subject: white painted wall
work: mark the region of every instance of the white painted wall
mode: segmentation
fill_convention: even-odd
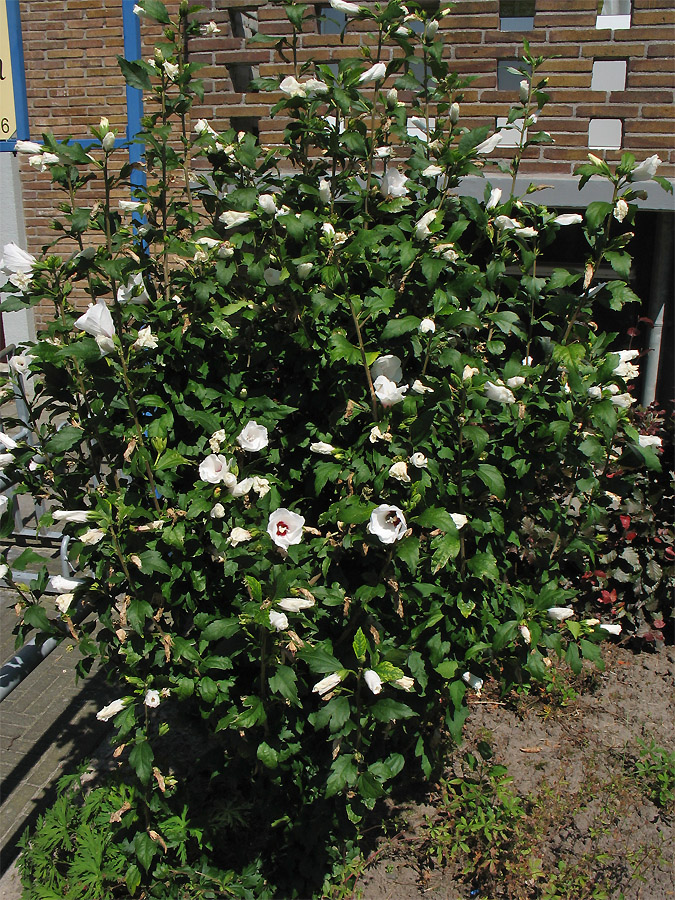
[[[12,152],[0,152],[0,211],[0,248],[11,241],[26,249],[26,243],[22,196],[18,161]],[[32,309],[2,314],[6,344],[18,344],[35,339],[35,327]],[[0,286],[6,282],[6,277],[0,274]]]

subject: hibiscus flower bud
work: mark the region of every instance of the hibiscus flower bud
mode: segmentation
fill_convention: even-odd
[[[231,531],[228,540],[229,544],[234,547],[241,543],[251,540],[253,536],[251,532],[246,529],[236,526]]]
[[[315,600],[303,598],[284,598],[277,602],[279,607],[287,612],[295,613],[313,607],[315,604]]]
[[[486,382],[484,387],[487,397],[491,400],[507,404],[511,404],[515,402],[515,397],[510,389],[507,388],[502,385],[497,385],[489,381]]]
[[[272,627],[278,632],[288,629],[289,623],[287,616],[282,612],[278,612],[274,610],[270,610],[269,616]]]
[[[329,443],[321,441],[310,444],[310,451],[316,453],[320,455],[331,455],[335,451],[335,447]]]
[[[378,695],[382,689],[382,682],[380,677],[373,669],[369,669],[364,672],[364,681],[373,694]]]
[[[432,319],[428,318],[424,318],[420,323],[419,328],[420,333],[425,334],[431,333],[432,335],[436,329],[435,323]]]
[[[619,199],[616,204],[613,211],[613,216],[618,222],[622,222],[625,218],[629,212],[629,208],[627,203],[624,199]]]
[[[338,673],[333,673],[328,675],[315,684],[311,691],[322,696],[337,687],[342,682],[342,676]]]
[[[483,679],[469,672],[465,672],[462,676],[462,680],[466,683],[479,695],[484,683]]]
[[[386,65],[380,62],[375,64],[361,74],[358,80],[358,84],[366,84],[383,80],[386,74]]]
[[[409,483],[411,480],[407,470],[407,464],[403,461],[399,461],[392,465],[389,470],[389,476],[404,483]]]
[[[525,79],[520,81],[519,86],[519,99],[522,104],[526,104],[528,100],[529,94],[529,81]]]
[[[426,456],[418,451],[413,453],[410,457],[410,462],[414,467],[419,468],[427,468],[428,464],[428,460]]]
[[[460,113],[460,108],[459,104],[455,102],[451,104],[450,111],[450,121],[452,125],[456,125],[459,119]]]
[[[96,716],[97,720],[105,722],[119,713],[126,707],[126,698],[121,698],[113,701],[97,712]]]
[[[548,617],[554,621],[561,622],[574,615],[574,610],[570,608],[552,607],[547,610]]]

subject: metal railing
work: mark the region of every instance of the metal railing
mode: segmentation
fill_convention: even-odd
[[[12,545],[32,545],[38,550],[50,549],[53,553],[58,549],[62,577],[73,577],[73,570],[68,559],[68,548],[71,537],[60,532],[52,532],[38,526],[40,519],[46,510],[44,504],[27,495],[21,495],[22,501],[20,505],[16,492],[16,484],[0,470],[0,493],[6,496],[14,518],[14,530],[12,536]],[[10,694],[61,642],[68,633],[65,623],[61,623],[63,634],[59,636],[37,634],[23,645],[12,658],[5,663],[0,670],[0,702]],[[9,377],[13,387],[17,418],[22,424],[18,432],[12,436],[15,441],[25,440],[29,444],[34,444],[23,378],[20,373],[12,372]],[[35,572],[11,568],[11,578],[0,579],[0,585],[12,589],[12,582],[29,584],[38,577]],[[85,597],[80,599],[69,618],[73,624],[79,624],[92,612],[93,608]],[[16,349],[15,345],[9,345],[0,352],[0,363],[9,362]],[[46,593],[60,593],[50,577],[46,589]],[[0,430],[4,430],[2,419],[0,415]]]

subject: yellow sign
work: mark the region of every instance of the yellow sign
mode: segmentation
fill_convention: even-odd
[[[11,58],[10,39],[7,12],[7,0],[0,0],[0,140],[10,140],[15,133],[17,128]]]

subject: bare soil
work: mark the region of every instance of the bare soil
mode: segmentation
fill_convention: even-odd
[[[470,842],[469,850],[450,850],[468,826],[448,811],[443,784],[436,785],[421,803],[392,806],[387,838],[381,840],[354,884],[354,896],[367,900],[412,900],[423,897],[444,900],[664,900],[675,897],[675,804],[661,802],[654,792],[655,782],[635,766],[648,757],[639,740],[675,753],[675,647],[660,645],[653,649],[634,651],[624,646],[605,646],[605,672],[587,669],[578,678],[561,669],[549,691],[500,699],[493,685],[487,684],[481,697],[474,697],[463,746],[454,753],[445,780],[460,773],[463,755],[485,741],[493,748],[492,762],[506,766],[524,813],[513,830],[492,841]]]

